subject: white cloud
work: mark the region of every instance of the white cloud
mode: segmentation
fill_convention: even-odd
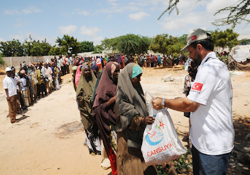
[[[150,16],[148,13],[144,12],[137,12],[139,13],[130,14],[129,17],[130,18],[134,20],[139,21],[148,16]]]
[[[100,36],[96,36],[98,37],[94,37],[94,43],[95,47],[96,45],[100,45],[102,40],[104,40],[104,37]]]
[[[212,0],[208,3],[207,4],[207,12],[211,13],[215,13],[216,12],[220,9],[233,5],[237,2],[239,2],[239,0]]]
[[[41,10],[36,7],[37,6],[30,6],[26,8],[21,10],[4,10],[4,14],[7,15],[17,15],[24,14],[37,13],[41,11]]]
[[[23,24],[21,19],[17,19],[16,23],[13,24],[14,27],[23,27]]]
[[[113,6],[117,6],[118,4],[117,5],[116,0],[108,0],[109,3]]]
[[[87,16],[89,15],[89,12],[87,11],[82,10],[82,11],[77,12],[77,14]]]
[[[31,13],[37,13],[41,11],[42,10],[40,10],[35,6],[30,6],[24,9],[22,9],[22,12],[26,14]]]
[[[64,34],[70,34],[75,32],[77,28],[77,26],[73,25],[70,25],[66,26],[60,26],[59,29],[59,33]]]
[[[24,39],[23,35],[11,35],[9,37],[11,40],[16,39],[14,40],[24,41]]]
[[[0,42],[4,42],[6,41],[2,38],[0,38]]]
[[[212,18],[205,14],[205,12],[191,12],[193,13],[184,14],[186,15],[181,15],[173,17],[165,18],[166,20],[166,22],[162,22],[164,29],[169,30],[178,30],[182,28],[185,28],[191,25],[192,25],[192,29],[198,27],[200,28],[204,26],[211,26]],[[187,28],[186,31],[188,31]],[[204,20],[205,19],[207,20]]]
[[[111,7],[113,8],[104,9],[100,9],[95,12],[96,13],[121,13],[126,12],[137,11],[141,9],[139,7],[129,3],[128,5],[122,5],[118,7],[120,8],[118,8],[115,6]]]
[[[83,35],[91,36],[92,37],[97,37],[97,34],[95,34],[101,30],[97,27],[93,27],[87,28],[84,24],[81,28],[81,32],[79,32]]]
[[[17,10],[5,10],[4,13],[6,15],[10,15],[19,14],[21,13]]]

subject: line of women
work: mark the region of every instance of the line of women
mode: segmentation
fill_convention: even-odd
[[[121,70],[119,64],[111,61],[112,62],[107,63],[102,73],[98,75],[95,75],[88,64],[84,64],[77,67],[81,72],[79,80],[76,86],[76,97],[86,134],[87,144],[90,154],[97,155],[101,154],[101,142],[103,143],[104,149],[103,155],[105,160],[109,159],[113,175],[117,174],[122,175],[127,175],[134,174],[138,175],[143,174],[148,174],[152,175],[157,174],[156,168],[153,166],[148,166],[146,165],[141,152],[141,147],[144,130],[147,124],[152,124],[154,121],[154,117],[148,116],[148,112],[145,97],[140,82],[142,74],[142,69],[138,64],[130,63]],[[74,78],[76,83],[77,74]]]

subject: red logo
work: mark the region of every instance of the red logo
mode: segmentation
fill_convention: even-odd
[[[203,85],[204,84],[198,83],[194,83],[192,87],[192,90],[195,90],[201,92]]]
[[[191,40],[193,40],[197,39],[197,36],[195,35],[191,37]]]
[[[158,125],[164,129],[164,124],[160,121],[159,120],[160,124],[161,125]]]

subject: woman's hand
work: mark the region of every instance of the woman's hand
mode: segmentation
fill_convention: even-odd
[[[115,104],[116,99],[116,96],[112,97],[107,103],[107,107],[111,106],[114,102]]]
[[[155,118],[151,116],[146,116],[148,117],[143,118],[141,122],[141,124],[149,125],[154,123]]]

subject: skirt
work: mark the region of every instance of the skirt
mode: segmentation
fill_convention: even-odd
[[[96,123],[94,123],[94,124],[90,126],[86,129],[85,129],[87,144],[89,151],[90,154],[99,155],[101,155],[101,144],[98,128]]]
[[[130,148],[127,145],[127,140],[123,132],[118,132],[117,135],[117,174],[120,175],[129,175],[133,174],[140,175],[156,175],[158,174],[156,168],[153,166],[147,166],[145,163],[141,150]]]

